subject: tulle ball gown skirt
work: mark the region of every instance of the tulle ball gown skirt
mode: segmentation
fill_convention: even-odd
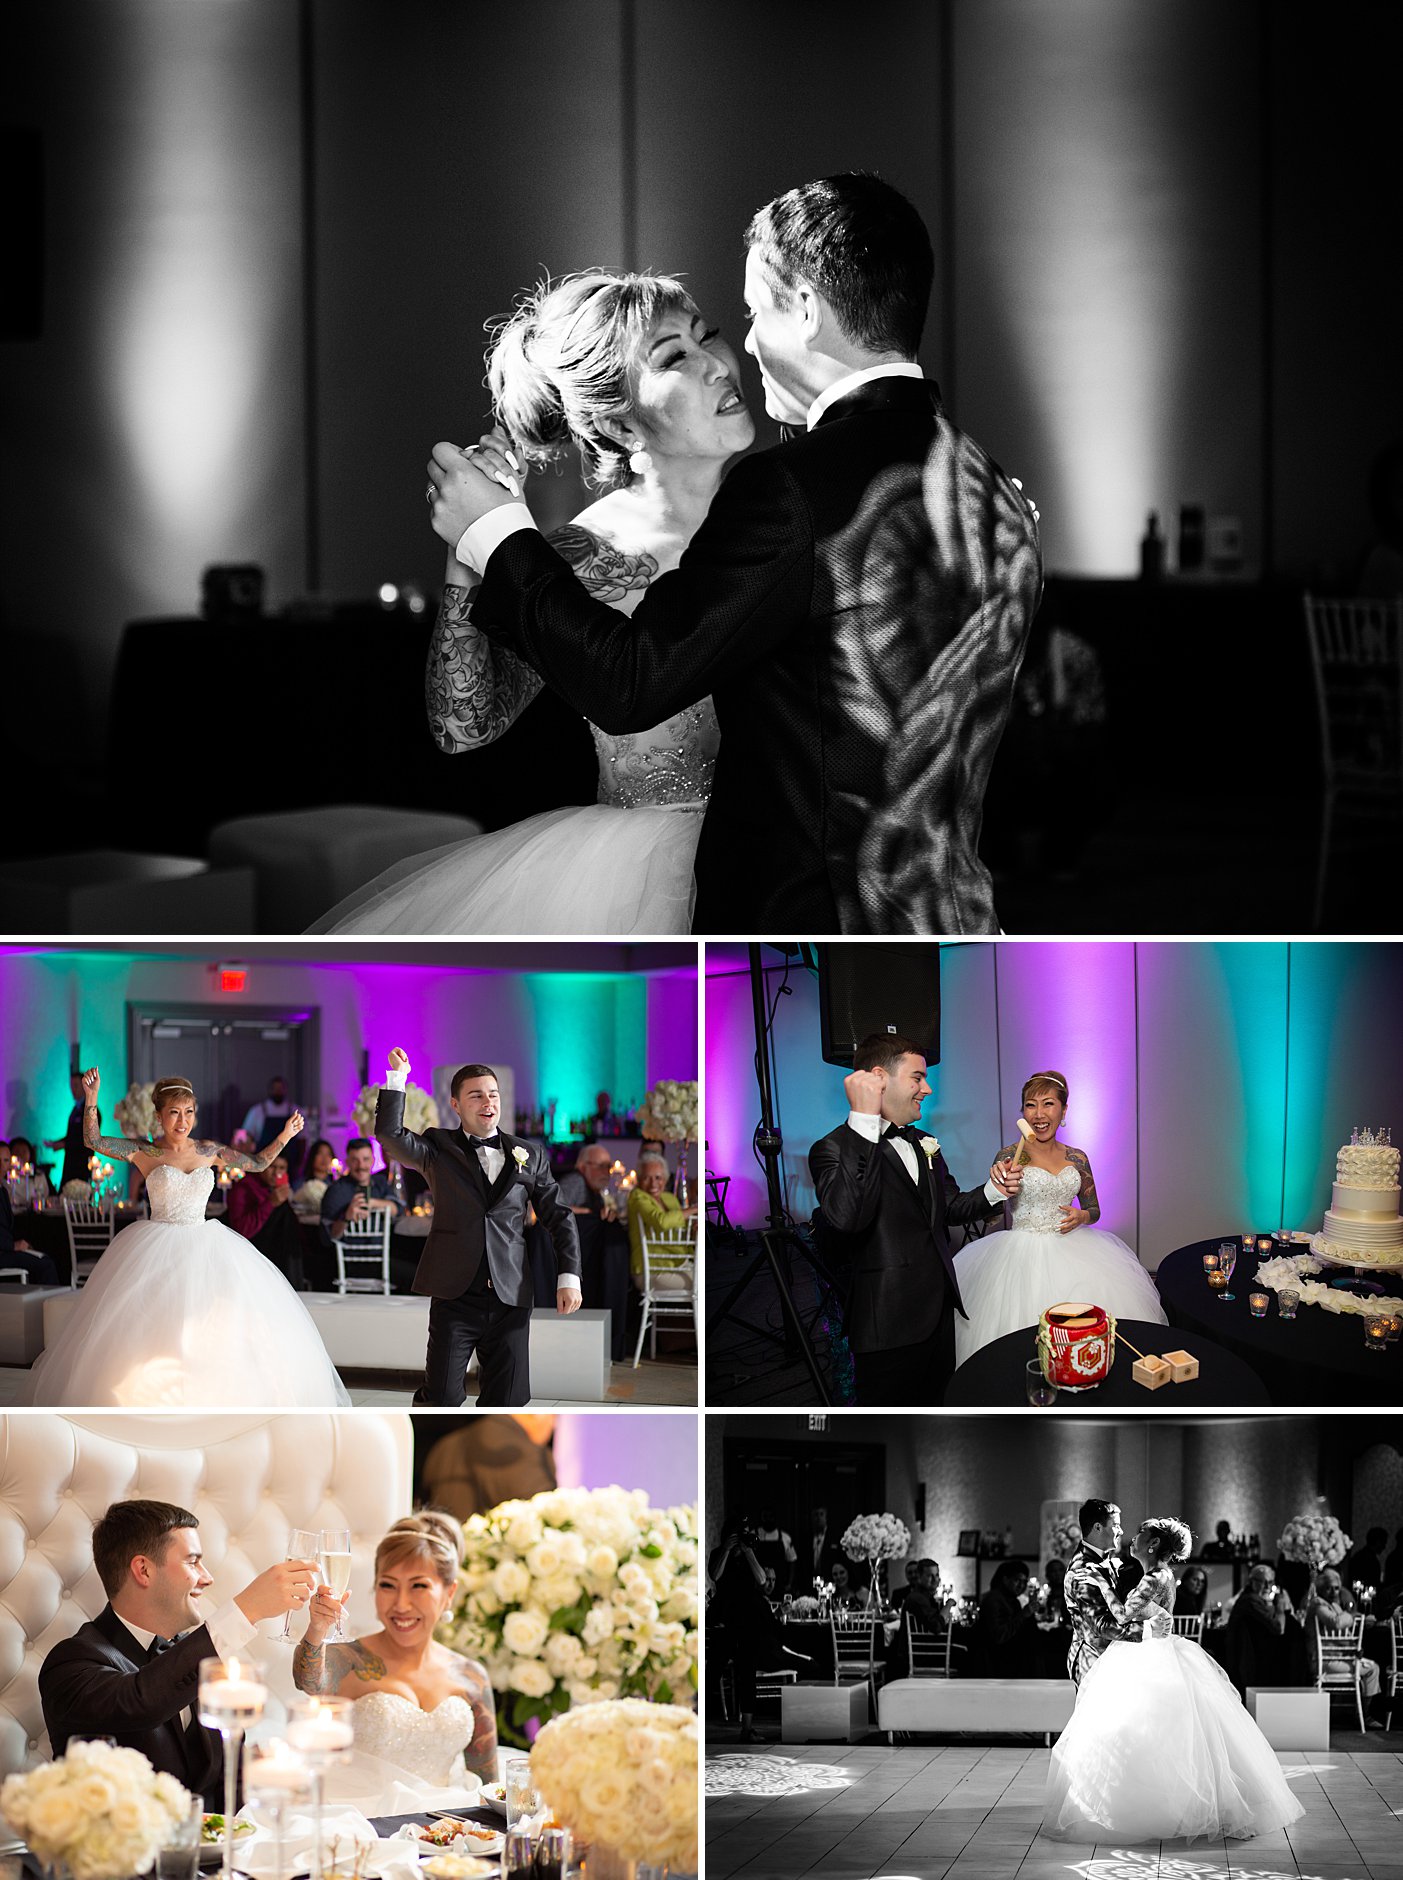
[[[218,1221],[193,1223],[139,1221],[121,1230],[104,1251],[54,1346],[42,1355],[31,1372],[29,1401],[36,1405],[158,1407],[249,1406],[327,1407],[350,1404],[314,1323],[298,1295],[258,1249]]]
[[[1113,1643],[1093,1665],[1081,1684],[1074,1715],[1051,1753],[1042,1834],[1073,1841],[1135,1841],[1254,1836],[1284,1826],[1305,1812],[1282,1775],[1277,1757],[1220,1667],[1197,1644],[1170,1636],[1141,1644]]]
[[[693,865],[703,810],[689,805],[624,807],[598,804],[545,812],[513,826],[406,859],[353,893],[308,930],[315,933],[687,933],[691,928]]]
[[[1063,1301],[1083,1301],[1099,1305],[1116,1317],[1166,1324],[1167,1319],[1152,1277],[1141,1265],[1134,1251],[1114,1233],[1094,1227],[1080,1227],[1063,1234],[1013,1227],[969,1243],[957,1253],[955,1268],[967,1319],[956,1316],[956,1363],[961,1364],[987,1343],[1025,1327],[1035,1326],[1045,1308]]]

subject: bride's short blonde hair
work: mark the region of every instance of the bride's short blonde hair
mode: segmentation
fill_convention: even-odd
[[[572,440],[580,451],[586,483],[611,489],[627,482],[630,475],[629,449],[603,429],[603,420],[627,418],[633,410],[641,345],[660,316],[674,309],[695,317],[696,305],[679,280],[666,276],[594,269],[542,281],[494,331],[486,368],[496,417],[528,463],[538,467],[561,458]]]
[[[457,1519],[443,1509],[423,1509],[394,1523],[377,1546],[374,1569],[377,1578],[386,1569],[417,1555],[426,1556],[438,1578],[448,1587],[456,1584],[465,1546],[463,1529]]]

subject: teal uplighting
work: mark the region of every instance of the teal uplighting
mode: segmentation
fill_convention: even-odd
[[[541,1104],[556,1099],[556,1136],[568,1135],[570,1118],[593,1115],[597,1092],[608,1089],[619,1113],[632,1101],[641,1101],[646,1092],[648,1019],[646,978],[642,975],[588,975],[572,973],[526,974],[525,983],[535,1016],[538,1047],[536,1086]]]
[[[83,1068],[97,1064],[103,1079],[99,1100],[106,1135],[122,1134],[113,1114],[115,1104],[128,1092],[128,1073],[125,998],[131,955],[94,952],[85,955],[6,948],[4,958],[24,958],[26,973],[0,977],[0,1034],[17,1053],[8,1065],[5,1126],[40,1143],[63,1136],[74,1100],[69,1085],[70,1039],[79,1039]],[[57,1153],[38,1148],[40,1158],[58,1163]],[[35,975],[42,975],[45,990],[36,990]]]
[[[1241,1162],[1245,1178],[1249,1215],[1240,1226],[1265,1232],[1282,1224],[1287,1054],[1287,986],[1288,950],[1282,943],[1226,942],[1214,944],[1235,1037],[1242,1110]]]

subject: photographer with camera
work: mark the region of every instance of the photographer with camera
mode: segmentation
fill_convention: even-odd
[[[755,1741],[754,1719],[757,1670],[777,1665],[786,1654],[781,1623],[774,1614],[767,1596],[767,1573],[756,1552],[760,1532],[756,1519],[748,1514],[734,1514],[723,1520],[720,1545],[708,1557],[708,1573],[715,1591],[711,1612],[724,1633],[716,1661],[732,1663],[741,1742]]]

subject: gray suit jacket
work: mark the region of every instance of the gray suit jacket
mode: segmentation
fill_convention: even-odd
[[[461,1130],[431,1129],[420,1135],[403,1128],[404,1093],[382,1087],[377,1102],[375,1137],[386,1157],[419,1169],[428,1181],[434,1200],[433,1223],[416,1271],[412,1290],[441,1299],[456,1299],[469,1287],[485,1257],[494,1292],[505,1305],[526,1306],[533,1304],[533,1283],[524,1239],[528,1201],[554,1242],[558,1274],[581,1274],[578,1236],[573,1215],[561,1204],[545,1151],[501,1132],[506,1163],[496,1182],[488,1184],[478,1157]],[[526,1160],[519,1166],[513,1152],[523,1150]]]

